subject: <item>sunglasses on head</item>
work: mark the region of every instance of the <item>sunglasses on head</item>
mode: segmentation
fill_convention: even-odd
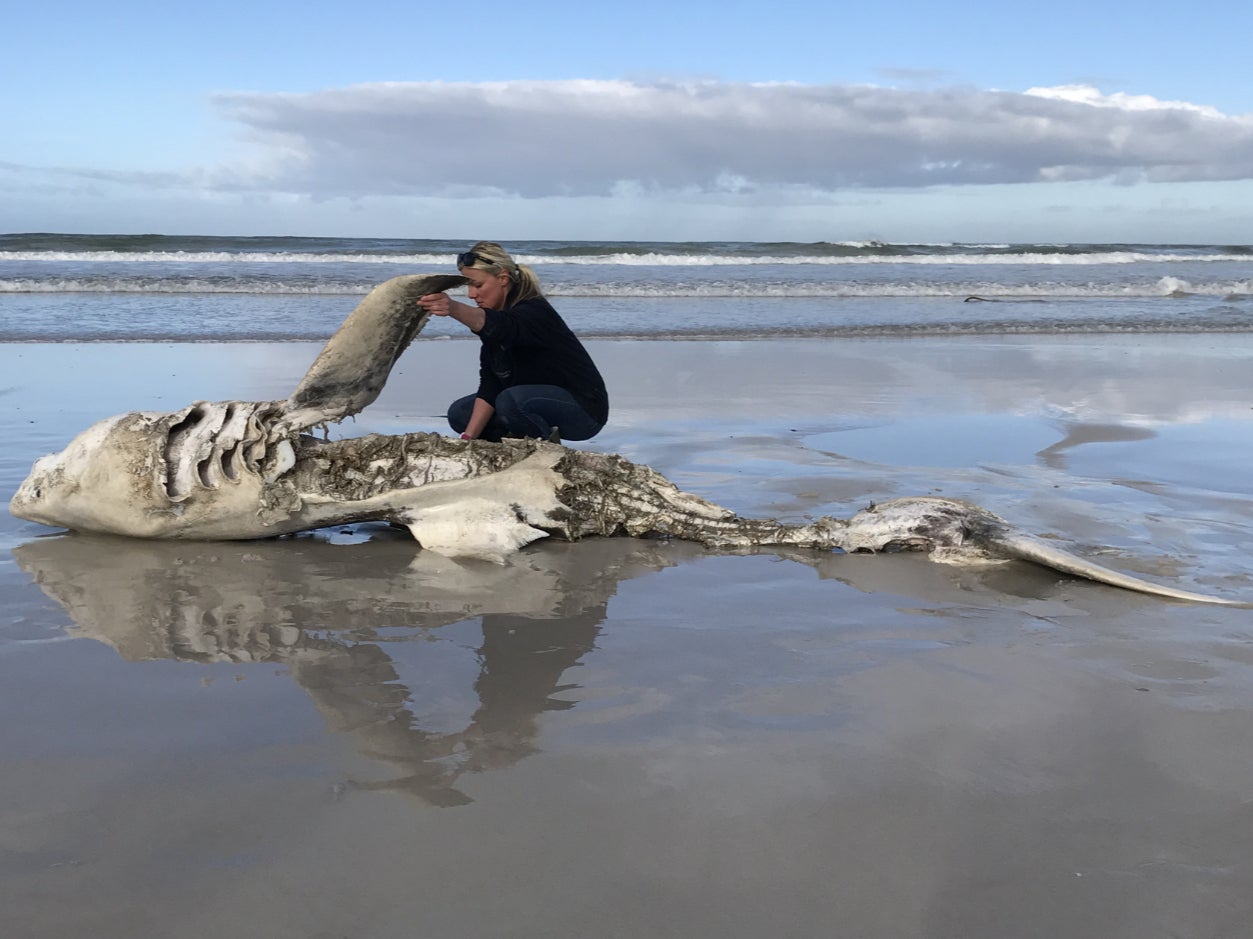
[[[489,265],[494,266],[493,262],[471,251],[467,251],[457,255],[456,262],[458,268],[473,267],[475,262],[480,262]]]

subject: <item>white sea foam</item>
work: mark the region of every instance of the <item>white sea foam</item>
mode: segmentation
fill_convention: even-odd
[[[125,278],[72,278],[53,280],[41,280],[26,278],[0,279],[0,293],[41,293],[58,294],[65,293],[172,294],[264,294],[287,295],[350,295],[367,293],[372,285],[337,285],[321,283],[296,284],[279,282],[244,280],[206,281],[193,279],[181,280],[144,280]]]
[[[744,266],[846,266],[869,265],[1064,266],[1193,263],[1249,262],[1249,255],[1215,253],[1200,255],[1176,253],[1151,253],[1127,250],[1080,253],[952,253],[843,255],[797,254],[779,255],[636,253],[624,252],[599,255],[517,255],[516,261],[534,266],[713,267]],[[60,251],[0,251],[0,262],[97,264],[232,265],[356,264],[448,268],[451,262],[449,254],[406,254],[259,252],[180,252]]]
[[[400,254],[392,255],[359,253],[353,254],[303,253],[293,252],[187,252],[55,251],[0,251],[0,262],[148,264],[390,264],[450,266],[449,255],[421,254]]]
[[[517,257],[518,262],[533,265],[591,265],[669,267],[772,266],[818,265],[823,266],[891,265],[986,266],[1047,266],[1126,265],[1146,263],[1179,263],[1249,261],[1247,255],[1200,255],[1143,253],[1132,251],[1110,251],[1079,254],[1045,253],[943,254],[899,254],[847,256],[805,255],[740,256],[732,255],[619,254],[560,258],[538,255]]]
[[[699,282],[639,282],[545,283],[545,294],[554,297],[623,298],[657,299],[676,298],[962,298],[969,296],[1009,300],[1156,298],[1188,295],[1238,297],[1253,293],[1253,281],[1194,283],[1178,277],[1165,276],[1153,281],[1134,283],[1080,283],[1036,282],[1010,285],[993,281],[861,282],[843,280],[804,282],[731,279]],[[374,284],[368,281],[354,283],[298,282],[228,278],[215,280],[108,277],[68,278],[64,279],[0,278],[0,294],[111,294],[172,295],[363,296]],[[464,290],[453,290],[453,295],[464,295]]]

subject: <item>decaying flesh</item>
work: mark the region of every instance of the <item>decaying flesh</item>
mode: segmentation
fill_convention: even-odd
[[[398,357],[426,322],[415,299],[465,282],[458,276],[410,276],[391,279],[372,290],[334,335],[290,398],[271,402],[200,402],[173,413],[134,412],[105,420],[78,435],[61,453],[39,459],[9,505],[14,515],[48,525],[149,538],[204,540],[254,539],[351,522],[387,520],[406,525],[425,549],[450,556],[501,560],[539,537],[556,536],[573,540],[593,535],[678,538],[716,547],[786,546],[841,551],[924,550],[950,561],[1012,557],[1127,589],[1188,601],[1237,604],[1231,601],[1161,586],[1102,567],[1021,532],[976,505],[940,498],[900,499],[874,506],[846,520],[823,518],[801,525],[745,518],[677,487],[650,468],[613,455],[571,449],[536,440],[461,441],[434,434],[379,435],[320,442],[302,431],[357,413],[376,399]]]

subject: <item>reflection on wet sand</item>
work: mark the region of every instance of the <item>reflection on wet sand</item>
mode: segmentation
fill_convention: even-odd
[[[403,790],[436,805],[458,805],[469,800],[454,784],[462,774],[506,767],[536,751],[537,719],[543,712],[572,706],[552,699],[566,671],[593,649],[608,605],[620,582],[670,566],[701,549],[630,539],[595,539],[585,543],[543,545],[504,567],[480,562],[461,564],[413,549],[412,543],[380,534],[366,545],[344,546],[309,538],[239,545],[155,543],[78,534],[39,539],[13,550],[18,563],[73,619],[72,633],[108,644],[128,661],[281,662],[318,708],[331,731],[352,733],[362,755],[398,767],[401,775],[382,781],[354,781],[348,787]],[[479,618],[483,639],[475,651],[480,666],[473,688],[479,704],[465,728],[448,734],[427,731],[388,649],[399,629],[405,638],[419,638],[440,627]]]
[[[480,562],[459,563],[415,548],[411,542],[380,527],[363,526],[366,542],[334,545],[321,536],[248,543],[162,543],[77,533],[39,539],[13,549],[18,564],[72,618],[71,634],[108,644],[128,661],[280,663],[312,700],[331,732],[351,734],[361,755],[392,768],[378,778],[351,780],[343,788],[400,790],[442,807],[470,801],[456,786],[462,775],[507,767],[538,751],[539,718],[546,712],[576,706],[556,696],[571,689],[566,673],[593,651],[619,583],[709,554],[697,545],[622,538],[538,544],[503,566]],[[869,558],[797,549],[723,552],[730,554],[766,554],[810,567],[818,576],[872,594],[926,596],[930,602],[968,610],[972,599],[988,606],[1052,597],[1060,590],[1057,577],[1026,565],[967,569],[934,564],[915,556]],[[459,729],[445,730],[444,719],[422,706],[423,690],[409,674],[446,680],[440,640],[466,647],[463,629],[454,638],[440,629],[467,622],[477,627],[472,713]]]
[[[1058,427],[1066,433],[1063,439],[1037,452],[1036,457],[1043,465],[1062,472],[1067,469],[1067,452],[1089,444],[1134,442],[1153,438],[1157,434],[1151,429],[1120,424],[1076,422],[1064,423]]]

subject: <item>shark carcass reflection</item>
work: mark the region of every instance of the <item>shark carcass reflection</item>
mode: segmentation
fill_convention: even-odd
[[[351,782],[349,787],[401,790],[443,807],[471,801],[455,786],[461,775],[506,767],[537,751],[538,716],[571,705],[552,696],[563,689],[563,674],[593,650],[610,601],[620,582],[674,565],[703,551],[697,546],[630,539],[596,539],[580,544],[552,543],[502,566],[481,562],[459,563],[428,552],[413,553],[411,543],[381,531],[369,541],[369,564],[344,565],[345,555],[358,547],[311,538],[238,544],[158,543],[73,533],[30,542],[13,550],[18,563],[73,619],[72,633],[106,643],[127,661],[244,662],[281,663],[318,708],[331,732],[351,733],[361,754],[396,768],[400,774],[383,782]],[[466,727],[452,732],[428,731],[390,654],[398,635],[420,637],[447,625],[479,618],[482,636],[473,688],[478,704]]]

